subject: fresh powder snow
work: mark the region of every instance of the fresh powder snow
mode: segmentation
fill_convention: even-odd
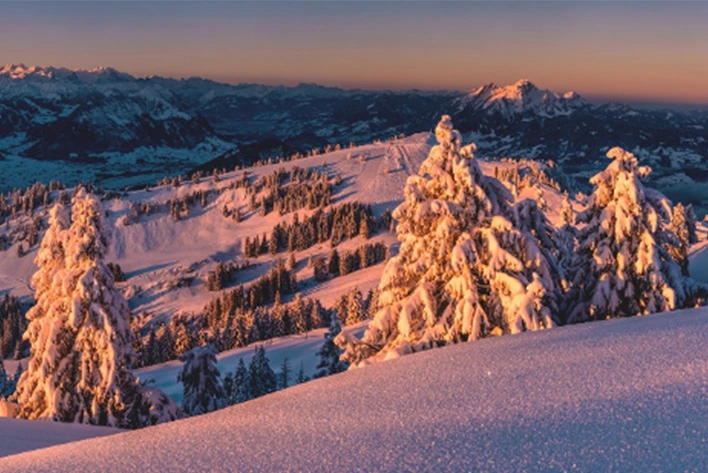
[[[700,471],[705,467],[708,436],[708,412],[705,408],[708,367],[708,309],[693,309],[657,315],[564,327],[548,331],[532,332],[441,348],[314,381],[213,413],[111,437],[88,440],[0,459],[0,472],[60,472],[314,471],[453,471]]]

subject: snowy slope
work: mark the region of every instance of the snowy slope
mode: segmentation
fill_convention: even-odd
[[[0,457],[17,454],[23,452],[90,438],[115,434],[122,431],[117,429],[77,424],[63,424],[51,422],[18,420],[19,419],[0,418]]]
[[[319,360],[317,352],[322,346],[327,329],[317,329],[304,334],[293,335],[271,339],[267,341],[252,344],[246,347],[226,351],[218,354],[218,368],[222,377],[229,373],[233,373],[236,369],[239,359],[243,359],[247,367],[254,354],[256,346],[261,345],[265,347],[270,366],[276,374],[282,373],[281,367],[284,360],[287,359],[292,373],[290,383],[295,385],[294,380],[301,366],[305,375],[312,378],[316,371],[316,367]],[[178,403],[182,403],[183,385],[176,380],[184,364],[177,360],[167,362],[136,370],[135,374],[143,381],[151,381]],[[367,322],[346,327],[345,330],[357,336],[361,336],[365,330]]]
[[[269,234],[276,223],[292,219],[292,214],[281,216],[274,212],[266,216],[249,215],[240,224],[222,216],[222,206],[247,208],[247,198],[242,190],[227,191],[203,209],[199,206],[193,207],[188,218],[175,223],[168,213],[153,215],[128,226],[121,225],[122,218],[129,212],[129,202],[165,203],[168,199],[187,195],[196,191],[228,186],[246,172],[255,177],[266,175],[282,167],[314,168],[342,178],[342,185],[335,187],[334,204],[351,201],[370,203],[377,215],[401,202],[406,179],[415,172],[426,157],[433,142],[429,133],[420,133],[397,141],[366,145],[288,162],[250,168],[225,174],[217,184],[209,176],[196,185],[189,181],[177,188],[166,186],[128,193],[125,199],[104,202],[113,231],[108,261],[119,263],[129,279],[124,285],[129,292],[131,307],[136,314],[146,310],[157,317],[167,318],[178,312],[200,311],[216,294],[205,290],[204,284],[207,273],[220,261],[243,261],[242,242],[247,236]],[[308,285],[312,280],[312,270],[306,267],[309,255],[327,255],[330,250],[329,244],[322,244],[296,253],[302,295],[318,298],[328,306],[341,294],[355,285],[364,291],[378,284],[383,264],[352,273],[315,286]],[[36,268],[33,263],[36,247],[19,259],[14,246],[5,252],[0,252],[0,295],[5,291],[27,298],[31,293],[28,283]],[[247,283],[267,270],[275,258],[270,255],[261,255],[254,268],[237,274],[235,283]],[[562,196],[552,188],[544,187],[544,197],[551,211],[550,219],[556,219]],[[480,163],[484,172],[491,175],[495,168],[504,169],[512,164],[494,161]],[[365,243],[360,237],[340,243],[339,251],[353,249]],[[373,241],[381,240],[390,246],[397,243],[396,237],[388,232],[374,236]],[[172,287],[179,278],[193,278],[192,283],[184,287]],[[532,192],[523,192],[519,198],[534,197]],[[307,212],[299,211],[301,218]]]
[[[0,459],[0,472],[270,471],[703,471],[707,460],[708,412],[705,408],[708,385],[708,310],[701,309],[568,327],[485,340],[438,349],[307,383],[208,415],[103,439],[94,439]]]

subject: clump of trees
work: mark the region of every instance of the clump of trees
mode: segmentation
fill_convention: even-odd
[[[342,241],[360,236],[367,238],[373,233],[377,226],[370,205],[354,202],[334,206],[328,211],[319,209],[310,216],[302,220],[295,213],[291,223],[279,223],[273,229],[269,238],[265,234],[261,239],[257,235],[252,238],[247,237],[244,242],[243,252],[246,257],[255,258],[264,253],[276,254],[283,251],[291,252],[304,250],[317,244],[329,241],[333,247]]]
[[[344,352],[341,359],[358,366],[414,352],[491,335],[543,329],[561,324],[648,314],[695,306],[708,298],[708,287],[688,278],[687,247],[695,238],[695,218],[682,206],[673,207],[665,196],[641,183],[651,169],[639,166],[635,156],[620,148],[612,148],[607,155],[612,161],[606,170],[590,179],[595,188],[584,210],[576,216],[568,202],[563,203],[563,223],[557,230],[549,222],[544,212],[546,207],[541,185],[558,186],[540,173],[523,176],[518,168],[494,173],[500,178],[518,182],[510,186],[482,173],[473,155],[474,145],[464,146],[448,115],[443,117],[436,130],[437,143],[417,174],[409,178],[404,193],[404,202],[393,212],[401,245],[399,254],[389,260],[381,279],[376,312],[361,340],[342,332],[335,341]],[[516,191],[526,185],[535,187],[534,198],[518,200]]]

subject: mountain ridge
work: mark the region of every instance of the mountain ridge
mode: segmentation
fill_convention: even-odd
[[[462,113],[469,108],[486,110],[502,114],[507,118],[520,114],[532,112],[544,117],[553,117],[563,115],[569,115],[578,109],[592,106],[577,93],[571,91],[561,94],[553,92],[547,89],[541,89],[528,79],[521,79],[510,85],[502,86],[490,83],[477,88],[457,101],[457,113]]]
[[[19,180],[0,184],[4,190],[53,177],[54,172],[38,170],[35,160],[61,164],[72,184],[86,180],[117,187],[153,182],[161,177],[189,172],[216,164],[229,167],[308,152],[337,144],[366,143],[431,130],[441,115],[450,114],[459,130],[478,145],[479,155],[490,158],[512,156],[557,161],[584,186],[586,173],[601,169],[607,147],[617,145],[631,150],[658,171],[651,178],[659,180],[684,168],[698,185],[708,184],[708,167],[705,144],[708,140],[708,113],[639,109],[615,102],[594,104],[573,92],[557,93],[540,87],[525,79],[503,86],[490,83],[468,91],[372,91],[303,84],[293,86],[250,84],[233,85],[202,78],[175,79],[156,76],[137,78],[108,67],[76,71],[66,68],[11,65],[0,68],[0,113],[0,172]]]

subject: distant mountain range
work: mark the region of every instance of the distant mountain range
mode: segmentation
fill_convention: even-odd
[[[199,78],[179,80],[159,77],[137,78],[114,69],[72,70],[64,68],[9,65],[0,68],[0,165],[37,168],[39,172],[6,174],[17,182],[0,182],[2,188],[28,184],[27,180],[44,177],[41,170],[76,169],[76,179],[105,180],[108,185],[134,184],[155,176],[185,172],[198,167],[223,166],[303,151],[333,143],[367,142],[392,136],[431,130],[442,113],[451,114],[456,127],[477,143],[481,155],[489,157],[508,156],[555,160],[571,173],[586,179],[588,174],[602,165],[605,151],[615,144],[634,151],[645,163],[655,167],[655,180],[671,177],[670,182],[684,187],[708,180],[708,111],[682,112],[663,110],[644,110],[617,103],[594,105],[572,92],[560,94],[538,88],[526,79],[507,86],[486,85],[467,93],[453,91],[429,92],[412,90],[402,92],[349,90],[304,83],[294,87],[248,84],[230,85]],[[38,167],[36,159],[63,166]]]

